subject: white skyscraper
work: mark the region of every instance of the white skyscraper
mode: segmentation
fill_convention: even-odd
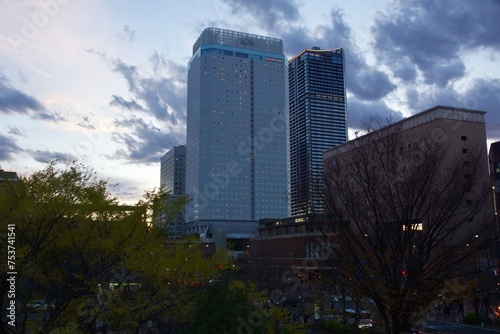
[[[256,235],[258,219],[266,217],[284,217],[288,215],[287,200],[287,170],[286,97],[287,61],[283,53],[283,42],[279,39],[214,28],[206,28],[193,46],[193,55],[189,63],[188,80],[187,134],[186,155],[186,190],[192,200],[186,211],[187,233],[199,233],[201,237],[211,237],[214,230],[226,232],[227,238],[248,238]]]

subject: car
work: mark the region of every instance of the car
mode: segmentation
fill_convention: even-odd
[[[419,323],[410,329],[409,332],[411,334],[425,334],[436,333],[431,329],[430,329],[425,321],[420,323]]]
[[[54,307],[54,305],[44,300],[35,300],[26,304],[25,306],[27,310],[27,315],[28,315],[27,319],[30,320],[41,319],[46,318]]]
[[[366,310],[360,310],[359,313],[359,319],[358,328],[372,328],[373,326],[373,320],[370,312]],[[348,324],[353,324],[355,320],[356,312],[354,309],[346,309],[345,311],[346,319]],[[342,312],[340,312],[339,314],[340,318],[342,316]]]

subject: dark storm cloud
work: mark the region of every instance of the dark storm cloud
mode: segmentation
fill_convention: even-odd
[[[348,113],[348,126],[352,129],[367,130],[367,124],[380,121],[390,123],[395,122],[404,118],[402,113],[389,107],[384,103],[379,101],[379,102],[364,103],[358,100],[354,99],[348,101],[347,107]],[[376,127],[376,123],[372,125]]]
[[[280,37],[284,43],[284,52],[288,58],[292,58],[303,50],[315,46],[326,48],[326,46],[317,39],[307,33],[308,31],[307,27],[300,26],[296,27],[292,27],[281,33]]]
[[[114,67],[113,70],[114,71],[122,75],[123,77],[127,82],[129,91],[134,92],[136,92],[138,89],[136,85],[136,77],[138,77],[137,67],[131,65],[125,64],[122,60],[118,58],[113,60],[112,63]]]
[[[326,25],[319,25],[309,30],[304,27],[297,27],[282,33],[285,47],[285,52],[289,57],[293,57],[304,49],[316,46],[326,49],[342,47],[345,53],[346,86],[349,93],[353,94],[355,98],[366,101],[378,101],[397,88],[391,81],[387,74],[382,71],[368,65],[363,55],[355,44],[355,39],[351,29],[345,20],[343,11],[334,7],[330,13],[330,22]]]
[[[129,91],[132,94],[133,98],[129,100],[117,95],[113,95],[113,100],[109,103],[129,109],[141,110],[153,116],[158,120],[174,125],[185,122],[185,102],[187,94],[186,90],[185,77],[186,67],[178,65],[171,61],[166,61],[155,53],[151,59],[152,65],[154,69],[154,73],[149,76],[142,75],[136,66],[126,64],[120,59],[116,59],[112,61],[114,71],[122,75],[127,82]]]
[[[92,49],[86,49],[89,53],[98,55],[101,60],[109,64],[113,72],[118,73],[127,83],[129,96],[125,97],[114,93],[109,105],[124,109],[131,112],[114,121],[119,130],[112,133],[113,140],[124,146],[110,155],[105,156],[110,159],[123,159],[138,163],[157,163],[159,158],[171,147],[180,144],[179,140],[185,136],[175,134],[169,129],[185,127],[186,117],[187,83],[187,66],[177,64],[155,51],[149,58],[151,68],[142,68],[126,63],[119,58],[111,58],[105,53]],[[150,121],[144,120],[154,117],[154,124]]]
[[[500,95],[497,93],[500,92],[500,79],[494,78],[481,78],[479,79],[471,80],[467,86],[463,87],[458,87],[457,90],[435,88],[420,92],[413,88],[407,90],[406,94],[408,105],[411,109],[415,113],[428,109],[436,105],[442,105],[483,111],[487,111],[486,118],[487,138],[494,138],[500,141]]]
[[[17,154],[23,150],[17,145],[17,144],[15,140],[10,137],[6,136],[1,133],[0,134],[0,161],[10,161],[14,159],[14,155]]]
[[[37,120],[44,120],[53,122],[66,121],[66,119],[62,114],[62,112],[58,112],[54,111],[45,110],[43,111],[39,111],[33,114],[31,118]]]
[[[118,143],[124,145],[126,149],[119,149],[113,155],[107,157],[113,159],[124,159],[139,163],[157,163],[162,155],[166,153],[169,148],[180,144],[178,136],[173,135],[170,131],[163,130],[155,126],[151,123],[147,123],[143,119],[136,117],[128,119],[116,120],[115,125],[122,129],[126,129],[126,131],[118,131],[113,134],[113,140]]]
[[[362,69],[351,68],[353,69],[346,68],[346,85],[348,90],[356,95],[360,100],[372,101],[376,102],[397,88],[390,80],[385,73],[377,70],[366,67]]]
[[[350,52],[354,52],[351,30],[348,24],[345,21],[342,9],[333,8],[330,13],[330,21],[328,25],[319,25],[315,27],[297,26],[284,29],[280,35],[284,42],[285,52],[291,58],[303,50],[315,46],[325,49],[343,47]],[[359,62],[360,57],[356,55],[356,61]]]
[[[111,100],[110,105],[115,106],[119,106],[125,109],[129,110],[133,110],[144,111],[144,108],[138,104],[135,100],[130,100],[128,101],[123,98],[119,96],[113,95],[112,98],[112,102]]]
[[[0,72],[0,113],[11,114],[17,113],[24,114],[28,114],[34,111],[42,112],[45,111],[45,108],[41,102],[25,93],[19,90],[12,86],[7,78]]]
[[[223,0],[222,2],[226,4],[231,8],[232,14],[239,16],[251,15],[259,24],[261,26],[268,30],[273,31],[285,23],[296,21],[299,17],[298,5],[295,1],[285,0],[254,0],[250,1],[246,0]]]
[[[71,154],[59,152],[54,152],[46,150],[42,151],[43,150],[27,150],[31,155],[35,161],[42,163],[47,163],[52,161],[56,161],[64,163],[69,163],[73,161],[77,160],[77,158]]]
[[[434,1],[398,0],[393,2],[387,13],[381,14],[376,18],[372,31],[374,38],[374,48],[380,62],[388,65],[392,70],[394,75],[406,82],[415,80],[418,71],[422,73],[425,83],[445,87],[449,83],[461,78],[466,75],[465,66],[462,56],[468,52],[475,52],[479,48],[494,51],[500,50],[500,26],[497,19],[500,15],[500,3],[496,0],[483,0],[480,4],[470,1],[457,2],[453,0]]]

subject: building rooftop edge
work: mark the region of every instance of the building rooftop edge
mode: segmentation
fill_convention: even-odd
[[[303,53],[308,52],[314,52],[318,53],[325,52],[329,52],[337,50],[343,50],[343,47],[336,47],[338,48],[323,49],[307,48],[301,51],[300,53],[289,59],[289,63],[290,62],[302,55]]]
[[[433,120],[442,119],[453,119],[452,114],[446,115],[437,115],[434,117],[427,119],[425,118],[430,114],[435,113],[438,111],[444,111],[448,110],[452,112],[463,112],[476,115],[480,117],[481,121],[470,119],[465,121],[485,123],[484,119],[485,111],[447,106],[443,105],[436,105],[436,106],[402,119],[385,127],[358,137],[338,146],[326,150],[323,154],[324,159],[332,156],[332,152],[337,151],[347,151],[350,146],[354,145],[354,143],[370,137],[373,133],[393,127],[398,125],[415,123],[416,124],[403,129],[406,130],[427,123]],[[417,120],[422,120],[422,122],[418,124]]]
[[[206,44],[206,40],[210,38],[211,34],[213,36],[220,34],[220,32],[224,32],[228,33],[234,37],[238,36],[238,38],[253,38],[259,40],[264,40],[268,50],[273,45],[276,52],[274,53],[283,54],[283,40],[279,38],[261,35],[239,31],[221,28],[215,27],[206,27],[202,32],[197,39],[193,45],[192,54],[195,55],[199,47]],[[247,43],[251,43],[248,40]],[[221,44],[226,44],[225,42]]]
[[[215,30],[230,32],[239,34],[243,34],[249,36],[274,40],[281,42],[282,42],[282,39],[275,37],[266,36],[262,35],[244,32],[230,29],[221,28],[211,26],[213,27],[208,27],[204,29],[200,35],[201,36],[205,31],[210,30],[214,31]]]

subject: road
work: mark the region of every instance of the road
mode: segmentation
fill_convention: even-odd
[[[500,330],[484,328],[473,326],[468,325],[460,323],[447,322],[436,320],[427,320],[425,328],[421,329],[426,333],[431,333],[454,334],[496,334],[500,333]]]

